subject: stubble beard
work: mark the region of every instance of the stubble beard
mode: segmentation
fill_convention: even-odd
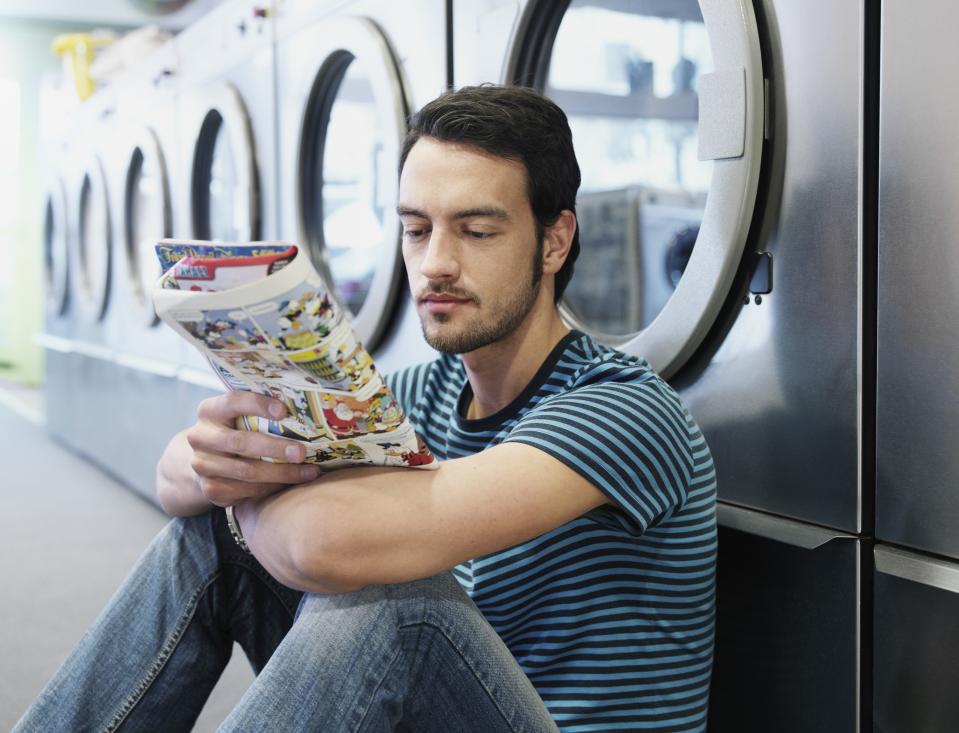
[[[459,333],[447,332],[430,333],[425,320],[421,323],[424,338],[430,346],[441,353],[458,354],[467,353],[499,341],[511,335],[525,319],[532,309],[539,294],[543,275],[542,250],[542,238],[536,247],[532,267],[532,274],[527,288],[511,297],[481,322],[464,324],[467,330]],[[449,314],[435,314],[428,316],[434,323],[441,324],[448,323],[451,319]]]

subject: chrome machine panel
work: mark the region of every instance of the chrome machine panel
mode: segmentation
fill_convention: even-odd
[[[959,564],[935,559],[891,547],[877,545],[875,549],[874,691],[874,730],[883,733],[945,732],[955,730],[959,712],[959,698],[956,694],[955,668],[959,650]]]
[[[709,730],[748,733],[830,731],[852,733],[860,730],[860,615],[863,602],[860,589],[859,572],[862,541],[852,536],[747,510],[720,506],[716,646],[711,686]]]
[[[886,0],[882,5],[879,143],[879,220],[877,354],[876,540],[902,546],[877,545],[875,552],[874,715],[876,730],[889,733],[954,730],[959,712],[959,700],[955,693],[955,662],[959,649],[956,620],[959,608],[959,455],[955,446],[959,428],[959,344],[956,339],[956,323],[959,318],[959,247],[959,216],[955,204],[959,189],[953,145],[959,100],[943,86],[937,71],[953,68],[959,60],[953,29],[959,20],[957,6],[942,0]]]
[[[764,65],[769,81],[769,138],[768,163],[740,277],[718,322],[700,352],[674,380],[703,428],[716,458],[722,499],[854,533],[862,530],[859,462],[861,433],[860,290],[862,243],[860,223],[862,166],[863,8],[858,2],[764,0],[756,5],[763,31]],[[752,267],[768,256],[776,261],[769,281]]]
[[[953,29],[959,20],[959,7],[941,0],[887,0],[882,7],[882,56],[880,134],[880,218],[878,320],[877,480],[876,531],[878,538],[959,559],[959,451],[955,450],[959,427],[959,341],[956,337],[959,317],[959,209],[959,181],[954,154],[949,153],[959,111],[959,96],[944,91],[935,71],[955,67],[959,60]]]

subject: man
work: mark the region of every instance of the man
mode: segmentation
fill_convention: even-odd
[[[676,394],[641,361],[604,347],[565,326],[556,309],[578,251],[574,201],[580,178],[565,114],[544,96],[522,88],[478,87],[445,94],[415,115],[401,156],[398,210],[403,224],[403,256],[425,337],[442,354],[437,361],[394,374],[389,383],[441,465],[438,470],[354,469],[319,476],[297,443],[232,428],[237,415],[283,416],[280,403],[254,394],[233,393],[203,402],[195,426],[173,439],[158,467],[158,493],[163,508],[177,519],[157,538],[120,592],[25,717],[17,730],[188,730],[238,640],[259,674],[222,731],[370,730],[704,730],[712,652],[715,548],[715,479],[708,448]],[[231,506],[252,556],[233,543],[220,507]]]

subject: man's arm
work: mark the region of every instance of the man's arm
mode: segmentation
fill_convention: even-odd
[[[466,560],[517,545],[557,527],[607,502],[606,496],[589,481],[544,451],[518,443],[507,443],[464,458],[442,462],[438,470],[364,468],[337,470],[310,484],[262,498],[243,501],[236,506],[237,518],[251,550],[271,574],[287,586],[306,591],[327,593],[351,591],[368,585],[403,582],[430,576]]]

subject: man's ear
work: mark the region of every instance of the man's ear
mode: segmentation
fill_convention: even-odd
[[[543,259],[543,274],[556,274],[562,267],[569,253],[577,226],[576,215],[571,210],[563,210],[553,224],[545,229],[544,236]]]

